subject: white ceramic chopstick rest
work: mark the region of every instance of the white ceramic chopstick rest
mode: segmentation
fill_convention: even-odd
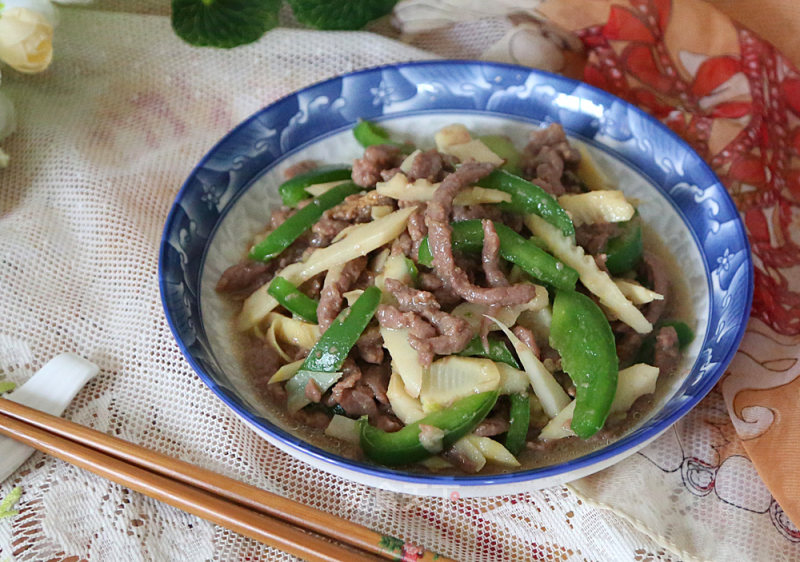
[[[100,371],[97,365],[73,353],[63,353],[53,358],[21,386],[3,397],[9,400],[59,417],[82,387]],[[0,436],[0,483],[4,480],[29,458],[35,449],[24,445],[5,436]]]

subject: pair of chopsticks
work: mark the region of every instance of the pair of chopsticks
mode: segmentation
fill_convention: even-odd
[[[395,546],[397,541],[328,513],[100,432],[64,419],[0,398],[0,433],[62,460],[238,533],[307,560],[318,561],[400,559],[404,555]],[[418,560],[448,560],[427,550]]]

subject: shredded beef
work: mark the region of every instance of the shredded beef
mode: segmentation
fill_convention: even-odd
[[[468,322],[464,319],[436,309],[429,308],[420,314],[438,330],[439,335],[423,343],[423,347],[429,347],[434,354],[441,355],[448,355],[460,352],[465,348],[474,335],[471,327]]]
[[[451,172],[454,168],[452,160],[433,149],[417,154],[412,163],[407,176],[410,182],[419,179],[425,179],[432,183],[440,182],[446,173]]]
[[[377,402],[386,406],[390,404],[386,393],[388,389],[389,380],[391,373],[390,366],[388,365],[372,365],[368,366],[363,370],[363,374],[359,384],[363,384],[368,387]]]
[[[318,409],[304,409],[299,410],[291,415],[291,417],[301,424],[311,427],[323,429],[330,423],[331,416]]]
[[[352,286],[350,290],[361,289],[363,290],[375,284],[375,272],[367,268],[365,268],[358,277]]]
[[[238,297],[243,298],[265,283],[270,279],[273,269],[269,264],[249,260],[245,260],[226,269],[221,276],[216,285],[216,291],[224,293],[229,293]]]
[[[411,238],[407,232],[403,232],[392,242],[391,249],[391,255],[404,255],[415,260],[417,259],[417,252],[413,252],[413,243]]]
[[[674,327],[670,326],[665,326],[660,328],[656,336],[654,355],[654,365],[660,369],[660,373],[665,374],[672,372],[677,366],[680,359],[680,352],[678,335]]]
[[[403,155],[401,151],[398,147],[390,145],[377,145],[366,148],[363,158],[355,159],[352,169],[352,178],[353,182],[360,186],[368,188],[374,187],[377,182],[382,180],[381,171],[387,170],[398,167],[402,163]]]
[[[599,270],[609,273],[607,266],[607,254],[603,253],[600,253],[593,256],[595,263]]]
[[[391,305],[379,305],[376,313],[376,317],[381,327],[385,327],[391,329],[398,329],[409,328],[411,335],[420,338],[434,337],[437,334],[435,328],[424,320],[420,315],[414,312],[403,312]]]
[[[313,403],[319,403],[322,398],[322,393],[320,388],[313,378],[308,381],[305,387],[304,391],[305,397]]]
[[[441,456],[446,460],[452,463],[457,468],[464,472],[471,473],[476,473],[479,469],[478,465],[471,459],[467,457],[451,446],[443,452]]]
[[[342,203],[324,212],[323,217],[327,217],[334,220],[343,221],[352,224],[370,222],[372,219],[372,206],[390,206],[394,208],[395,203],[393,199],[382,195],[373,190],[363,194],[354,194],[346,197]]]
[[[433,257],[433,267],[439,278],[457,294],[465,300],[482,304],[491,304],[512,305],[527,302],[534,298],[535,291],[531,285],[523,284],[501,287],[486,288],[477,286],[471,283],[466,272],[456,265],[452,250],[452,231],[449,221],[453,198],[463,188],[474,183],[492,171],[493,166],[489,164],[466,163],[443,180],[428,205],[425,218],[428,229],[428,238]]]
[[[488,437],[499,435],[508,431],[509,427],[509,421],[500,417],[490,417],[485,419],[478,425],[474,431],[474,434],[479,436]]]
[[[383,341],[377,326],[371,326],[362,334],[357,342],[357,348],[361,357],[365,362],[375,364],[381,364],[384,359]]]
[[[594,255],[599,254],[604,248],[609,239],[619,235],[619,227],[614,223],[597,223],[595,224],[584,224],[575,228],[576,243],[585,249],[586,253]]]
[[[521,325],[517,325],[512,328],[512,332],[525,344],[533,351],[537,358],[541,359],[542,355],[537,343],[534,335],[531,330]]]
[[[404,427],[404,425],[393,413],[385,412],[380,412],[369,418],[370,424],[386,432],[390,433],[398,431]]]
[[[425,309],[432,308],[439,309],[440,305],[433,294],[427,291],[414,289],[406,285],[395,279],[386,279],[384,286],[386,291],[393,296],[394,296],[398,303],[398,309],[404,312],[420,312]]]
[[[566,192],[578,194],[587,192],[589,189],[586,185],[580,178],[575,171],[567,169],[564,172],[561,179]]]
[[[284,176],[286,180],[291,179],[301,174],[308,172],[317,168],[317,164],[312,160],[304,160],[292,165],[284,171]]]
[[[343,299],[342,295],[351,289],[353,284],[367,265],[367,257],[363,256],[347,262],[338,275],[336,271],[329,271],[324,282],[317,310],[318,322],[321,332],[325,332],[342,309]]]
[[[285,206],[280,207],[272,212],[268,226],[269,230],[273,230],[277,228],[287,220],[291,216],[296,212],[296,210]]]
[[[511,212],[507,212],[503,211],[501,215],[501,222],[516,232],[520,233],[525,229],[524,218],[522,214]]]
[[[266,344],[261,340],[253,336],[249,336],[245,343],[243,358],[245,364],[250,372],[256,380],[268,380],[278,370],[282,363],[281,359],[277,352],[270,346]]]
[[[447,307],[461,303],[461,297],[454,293],[449,287],[445,286],[439,277],[432,273],[424,272],[420,272],[417,283],[419,287],[433,293],[440,305]]]
[[[311,231],[310,245],[314,247],[327,247],[338,234],[351,224],[348,222],[331,218],[325,214],[312,226]]]
[[[487,284],[491,287],[504,287],[510,285],[501,269],[499,261],[500,240],[492,221],[485,219],[481,221],[484,236],[482,252],[481,256],[483,268]]]
[[[331,389],[330,397],[324,402],[329,406],[340,405],[349,417],[358,417],[362,415],[374,416],[379,413],[378,407],[374,399],[374,393],[368,385],[362,382],[363,375],[361,370],[352,359],[348,358],[343,366],[344,377]]]
[[[495,205],[475,204],[477,205],[453,205],[452,212],[452,221],[460,221],[474,219],[488,219],[494,221],[502,219],[502,211]]]
[[[418,311],[403,311],[396,307],[389,305],[379,305],[376,315],[381,326],[394,329],[409,328],[409,340],[411,345],[418,353],[420,365],[429,366],[435,355],[447,355],[459,352],[465,348],[473,336],[472,330],[468,322],[462,318],[451,315],[432,306],[426,307],[419,307]]]
[[[407,231],[412,243],[410,251],[412,256],[417,257],[419,253],[419,248],[427,233],[427,228],[425,224],[425,215],[426,203],[418,203],[416,211],[409,216],[407,223]]]
[[[575,168],[580,161],[580,153],[568,143],[566,136],[560,124],[551,124],[548,128],[531,131],[529,138],[529,142],[523,150],[522,161],[523,175],[528,178],[533,178],[537,184],[547,191],[556,196],[563,194],[566,190],[561,180],[566,166]]]
[[[644,340],[644,336],[634,331],[625,325],[625,328],[621,328],[619,334],[616,339],[617,340],[616,349],[620,364],[628,364],[634,360]]]
[[[302,292],[313,299],[318,299],[321,293],[323,283],[325,274],[321,273],[308,280],[299,287]]]
[[[399,167],[395,167],[390,169],[382,170],[380,173],[381,178],[384,182],[388,181],[398,173],[401,171]]]
[[[668,271],[660,258],[649,252],[644,252],[643,257],[643,267],[645,275],[651,286],[652,290],[664,296],[663,300],[655,300],[647,305],[647,309],[644,314],[646,319],[653,324],[658,321],[666,308],[670,297],[670,283]]]

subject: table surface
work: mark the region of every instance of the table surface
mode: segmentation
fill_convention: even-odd
[[[183,361],[161,312],[156,271],[161,229],[175,194],[197,160],[229,129],[264,105],[304,85],[357,68],[398,61],[438,57],[474,57],[508,28],[503,18],[459,23],[450,32],[424,35],[405,45],[384,21],[371,27],[376,33],[334,34],[295,29],[288,10],[281,17],[286,27],[271,32],[258,43],[232,51],[194,49],[178,41],[169,26],[167,2],[110,0],[63,10],[55,38],[53,66],[40,75],[24,75],[3,69],[2,91],[15,103],[19,130],[1,145],[11,156],[11,165],[0,173],[0,305],[0,373],[20,384],[53,355],[72,350],[100,365],[101,371],[64,414],[70,419],[337,514],[412,543],[423,544],[454,558],[474,560],[594,560],[765,559],[800,558],[800,537],[757,475],[734,431],[721,392],[716,392],[655,444],[618,467],[575,485],[488,499],[419,498],[374,490],[317,471],[269,446],[229,413]],[[285,555],[37,453],[0,487],[3,495],[19,484],[23,489],[19,516],[0,521],[0,560],[111,560],[290,559]],[[623,509],[613,499],[624,486],[636,497],[657,498],[651,514]],[[758,30],[785,29],[764,14],[740,16]],[[754,2],[719,1],[724,10],[751,15]],[[771,2],[783,17],[800,17],[790,2]],[[797,50],[797,37],[783,32],[778,41]]]

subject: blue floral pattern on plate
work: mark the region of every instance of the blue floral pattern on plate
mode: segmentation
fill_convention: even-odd
[[[185,357],[209,387],[238,414],[271,436],[322,461],[360,473],[408,483],[449,483],[466,486],[529,481],[569,472],[595,464],[636,447],[661,433],[690,409],[714,386],[735,352],[743,334],[752,299],[753,271],[746,233],[732,200],[706,163],[679,138],[647,114],[608,93],[570,79],[517,66],[481,62],[437,61],[394,65],[364,70],[318,83],[286,97],[256,113],[223,138],[199,163],[183,186],[167,219],[160,250],[159,275],[163,305],[169,325]],[[603,149],[609,155],[624,162],[654,184],[675,207],[694,239],[706,270],[709,296],[708,329],[704,335],[697,360],[675,395],[644,425],[603,449],[553,466],[491,476],[445,476],[414,474],[370,465],[339,457],[308,444],[259,416],[238,392],[211,352],[200,314],[200,281],[204,257],[211,236],[233,201],[253,184],[254,180],[284,158],[323,137],[352,127],[358,119],[383,119],[450,112],[476,112],[532,123],[560,122],[569,133]]]

